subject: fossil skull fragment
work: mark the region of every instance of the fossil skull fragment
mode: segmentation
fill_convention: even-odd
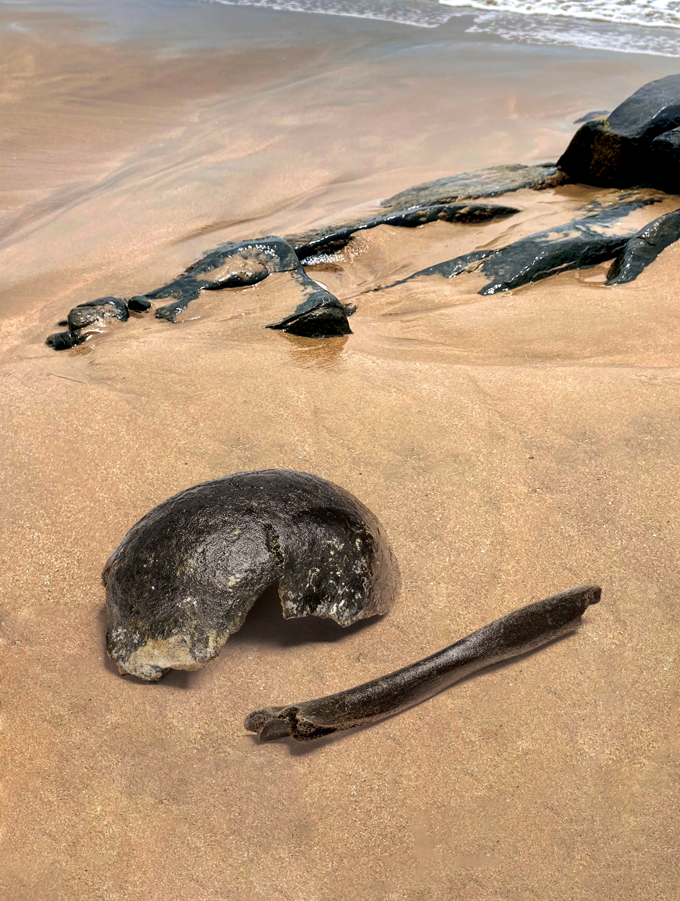
[[[344,626],[389,610],[400,587],[398,567],[385,534],[376,516],[347,491],[318,477],[293,471],[268,470],[240,473],[196,486],[165,500],[133,526],[107,562],[103,574],[108,610],[107,650],[121,671],[154,682],[170,669],[196,670],[216,657],[229,635],[240,629],[250,608],[267,587],[277,583],[284,618],[314,615],[332,619]]]

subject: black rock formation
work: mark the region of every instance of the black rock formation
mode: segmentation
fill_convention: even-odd
[[[292,247],[282,238],[271,236],[260,239],[223,245],[210,252],[193,264],[177,279],[145,295],[150,300],[174,298],[173,302],[158,308],[155,313],[156,317],[174,322],[179,314],[187,309],[188,305],[199,296],[202,290],[217,290],[254,285],[274,272],[295,271],[300,268],[300,263]]]
[[[642,200],[616,205],[597,214],[585,217],[535,234],[499,249],[475,251],[429,267],[393,284],[397,285],[422,276],[440,275],[449,278],[474,270],[480,270],[492,280],[479,291],[482,296],[508,290],[549,277],[565,270],[589,268],[616,256],[636,233],[633,229],[621,230],[618,225],[620,219],[647,202]]]
[[[122,672],[156,682],[168,669],[197,669],[215,658],[229,635],[239,629],[252,605],[268,586],[277,585],[284,617],[316,616],[330,618],[344,626],[389,610],[400,587],[399,571],[386,536],[376,517],[349,492],[316,476],[292,471],[267,470],[236,474],[187,489],[157,506],[132,527],[106,564],[103,574],[108,610],[107,650]]]
[[[399,227],[414,228],[433,221],[441,221],[453,223],[477,223],[498,218],[505,218],[520,212],[516,208],[490,204],[456,203],[415,207],[368,218],[333,228],[323,228],[312,230],[302,235],[288,238],[299,259],[303,261],[317,254],[331,254],[343,249],[355,233],[384,225]]]
[[[559,184],[564,177],[552,163],[538,166],[527,166],[518,164],[492,167],[445,177],[409,188],[383,201],[380,206],[387,212],[399,211],[414,206],[429,206],[496,196],[526,188],[540,190]]]
[[[676,160],[675,167],[680,161],[680,157],[674,154],[674,141],[660,149],[658,144],[652,147],[658,137],[680,126],[680,75],[671,75],[644,85],[621,104],[606,118],[589,121],[582,125],[558,162],[558,167],[572,181],[592,185],[624,187],[645,184],[671,192],[678,186],[678,177],[672,171],[669,178],[668,166],[660,169],[654,165],[654,154],[660,152],[669,154]]]
[[[305,299],[298,305],[293,313],[276,323],[270,324],[264,328],[283,331],[290,334],[313,338],[325,338],[342,336],[352,334],[347,318],[357,310],[354,305],[342,304],[336,297],[306,275],[302,269],[293,276],[300,285]]]
[[[628,240],[615,259],[608,273],[607,285],[623,284],[635,280],[646,267],[652,263],[663,250],[680,239],[680,210],[676,210],[658,218],[643,228],[634,236]]]

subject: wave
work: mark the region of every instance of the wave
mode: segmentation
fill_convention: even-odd
[[[489,12],[506,12],[519,15],[536,16],[548,16],[609,22],[620,24],[650,27],[680,28],[680,0],[521,0],[438,0],[441,4],[456,8],[472,8]]]
[[[462,13],[451,6],[445,6],[431,0],[212,0],[226,5],[263,7],[276,10],[301,12],[352,17],[392,22],[419,27],[432,28],[439,26]]]
[[[424,28],[437,28],[453,18],[465,17],[470,23],[465,25],[465,32],[494,34],[508,41],[555,45],[568,45],[595,50],[680,58],[680,0],[530,0],[521,3],[516,0],[389,0],[212,0],[226,5],[262,7],[277,10],[343,16],[384,21]]]

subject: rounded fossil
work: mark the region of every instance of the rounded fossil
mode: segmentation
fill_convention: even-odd
[[[156,682],[169,669],[195,670],[215,658],[230,634],[240,629],[250,608],[266,588],[277,583],[284,618],[311,615],[330,618],[345,627],[363,618],[388,612],[400,588],[399,570],[385,533],[376,517],[349,492],[317,476],[293,471],[266,470],[235,474],[189,488],[161,503],[134,525],[110,557],[103,572],[108,611],[107,650],[122,672]]]

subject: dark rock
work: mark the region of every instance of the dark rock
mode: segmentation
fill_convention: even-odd
[[[609,110],[596,110],[590,112],[575,120],[573,124],[579,124],[593,120],[602,119],[606,118],[609,114]]]
[[[663,180],[650,162],[650,149],[654,138],[680,126],[680,75],[671,75],[644,85],[603,120],[589,121],[582,125],[558,162],[559,167],[571,180],[592,185],[625,187],[633,185],[646,184],[666,190]]]
[[[225,244],[210,252],[189,267],[179,278],[145,295],[152,300],[174,297],[173,303],[157,308],[155,316],[173,322],[203,290],[213,290],[253,285],[267,277],[270,273],[297,270],[301,265],[292,247],[282,238],[273,236],[244,242]]]
[[[489,295],[514,288],[549,277],[565,270],[589,268],[614,257],[636,232],[632,230],[613,232],[622,217],[649,202],[641,200],[616,205],[599,213],[533,235],[496,250],[478,250],[432,266],[394,284],[398,285],[417,277],[439,275],[448,278],[479,269],[492,280],[478,292],[482,295]]]
[[[680,127],[661,134],[651,142],[649,153],[649,170],[654,173],[655,184],[662,186],[665,191],[672,194],[680,194]]]
[[[127,321],[129,317],[126,303],[119,298],[108,296],[81,304],[72,309],[68,316],[68,325],[70,330],[82,329],[93,324],[100,324],[106,319],[116,319],[120,321]]]
[[[131,297],[127,302],[128,310],[137,313],[143,313],[148,311],[151,307],[151,302],[144,296],[138,296]]]
[[[266,328],[281,330],[289,334],[312,338],[326,338],[344,336],[352,333],[348,320],[348,313],[338,301],[337,305],[322,306],[302,313],[295,313],[278,323],[266,326]]]
[[[452,278],[464,272],[469,272],[478,269],[480,263],[498,251],[492,250],[477,250],[460,256],[456,258],[433,265],[417,272],[410,276],[394,283],[388,287],[393,287],[422,276],[426,276],[439,275],[446,278]]]
[[[412,228],[434,221],[443,221],[453,223],[476,223],[510,216],[520,212],[515,208],[489,204],[457,203],[415,207],[381,215],[331,229],[317,229],[289,239],[299,259],[303,261],[316,254],[337,252],[345,247],[356,232],[371,229],[383,225]]]
[[[46,345],[56,350],[63,350],[73,348],[78,342],[78,334],[73,331],[69,330],[49,335],[45,341]]]
[[[292,275],[301,286],[304,299],[296,308],[294,312],[277,323],[269,324],[265,328],[284,331],[288,333],[306,337],[325,338],[352,334],[347,318],[356,311],[355,305],[344,305],[332,294],[300,270]]]
[[[464,200],[471,200],[483,197],[492,197],[526,188],[540,190],[558,184],[563,177],[553,164],[538,166],[510,165],[493,167],[442,178],[415,186],[399,193],[381,203],[381,207],[387,211],[396,211],[415,206],[427,206],[452,203]]]
[[[68,324],[68,320],[66,319],[62,319],[57,322],[57,325],[61,327],[66,327]]]
[[[658,218],[646,226],[633,237],[628,240],[617,256],[608,273],[607,285],[614,285],[630,282],[637,278],[642,271],[655,260],[662,251],[680,238],[680,210],[676,210]]]
[[[387,611],[395,600],[400,584],[398,568],[381,524],[368,509],[344,489],[313,475],[290,471],[271,470],[236,474],[185,490],[156,507],[133,526],[107,562],[103,574],[108,610],[107,650],[121,671],[154,682],[170,669],[197,669],[216,657],[230,634],[238,630],[255,601],[269,586],[277,585],[285,619],[310,615],[331,618],[343,626]]]
[[[482,295],[490,295],[544,279],[563,271],[593,267],[615,256],[624,246],[633,233],[632,229],[623,233],[613,231],[621,216],[641,206],[638,202],[578,220],[522,239],[499,250],[482,263],[481,270],[492,280],[478,292]]]

